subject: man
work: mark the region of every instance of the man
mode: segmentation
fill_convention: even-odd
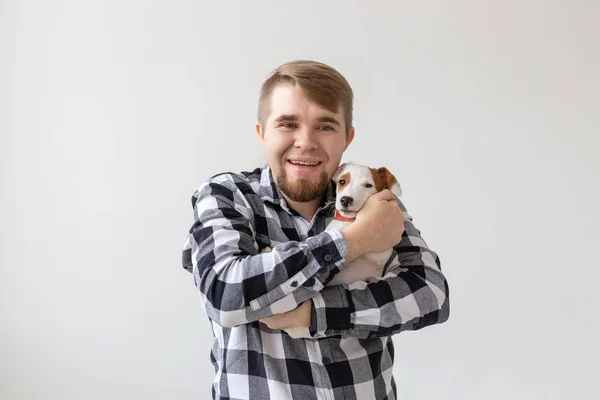
[[[330,180],[355,134],[352,124],[353,92],[345,78],[330,66],[310,61],[295,61],[280,66],[264,83],[261,90],[256,131],[266,150],[268,165],[250,172],[218,174],[200,185],[192,199],[195,220],[183,250],[183,266],[192,273],[204,308],[210,318],[215,338],[210,356],[216,371],[213,387],[213,399],[396,399],[396,387],[392,374],[394,355],[392,335],[446,321],[449,316],[448,286],[437,255],[428,248],[408,216],[405,221],[402,204],[388,189],[371,196],[352,224],[343,230],[323,231],[334,214],[335,184]],[[392,247],[394,251],[381,280],[329,287],[324,286],[352,260],[366,253],[385,250]],[[312,339],[293,339],[282,330],[294,326],[310,327]]]

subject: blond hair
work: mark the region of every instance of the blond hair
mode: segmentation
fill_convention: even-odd
[[[309,101],[316,103],[336,114],[340,105],[343,111],[346,134],[347,137],[352,127],[353,111],[353,91],[346,79],[335,69],[323,63],[307,60],[298,60],[285,63],[280,66],[266,79],[261,88],[258,109],[258,120],[264,126],[270,113],[270,103],[272,91],[280,84],[290,84],[298,86]]]

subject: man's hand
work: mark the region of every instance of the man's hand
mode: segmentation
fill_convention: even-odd
[[[285,313],[273,315],[273,316],[259,320],[261,322],[265,324],[272,329],[285,329],[293,327],[310,327],[310,318],[312,302],[310,299],[306,301],[296,309]]]
[[[345,257],[347,262],[366,253],[385,251],[400,242],[404,231],[404,214],[397,202],[396,196],[390,190],[386,189],[369,197],[359,212],[357,213],[355,222],[342,230],[342,233],[348,245],[348,251]]]

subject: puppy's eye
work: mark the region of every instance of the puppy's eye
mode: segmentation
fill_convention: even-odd
[[[370,188],[374,186],[370,183],[366,183],[364,186],[367,188]]]
[[[343,179],[342,179],[337,182],[341,185],[345,185],[346,183],[347,182]]]

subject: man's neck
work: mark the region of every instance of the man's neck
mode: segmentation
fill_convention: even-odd
[[[320,199],[317,199],[306,202],[299,202],[290,200],[287,196],[284,196],[288,206],[298,212],[306,221],[310,222],[313,218],[320,205]]]

